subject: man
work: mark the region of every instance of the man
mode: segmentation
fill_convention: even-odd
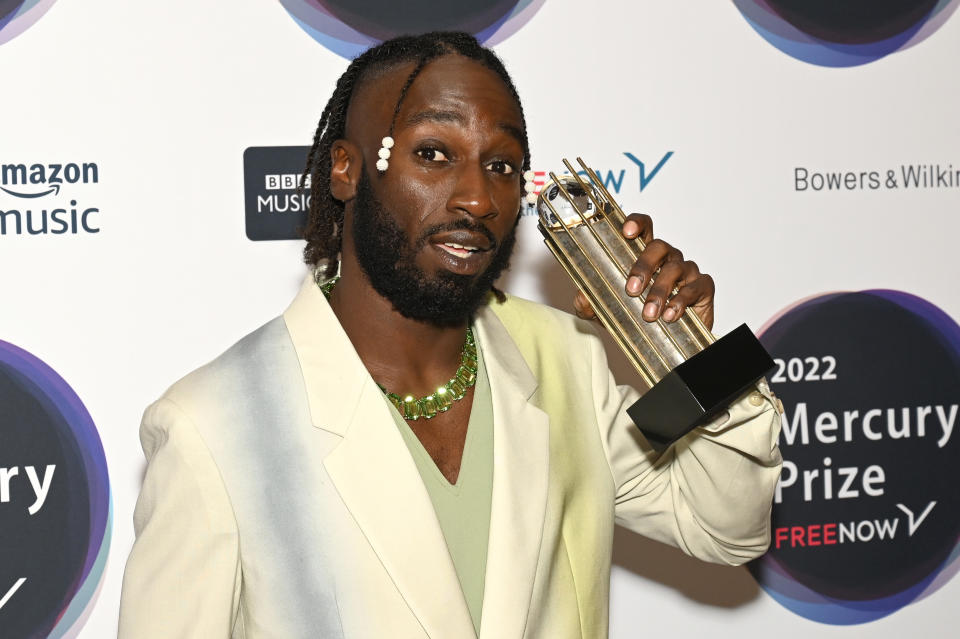
[[[466,34],[440,34],[390,40],[358,57],[343,75],[321,118],[308,166],[312,199],[305,257],[316,269],[285,314],[244,339],[215,361],[177,383],[145,413],[141,434],[149,464],[135,518],[138,538],[127,565],[120,621],[121,637],[432,637],[438,638],[605,637],[613,521],[708,560],[739,564],[765,551],[769,540],[769,510],[780,461],[776,440],[779,421],[765,383],[716,421],[692,434],[658,461],[623,412],[637,394],[614,385],[598,341],[585,323],[552,309],[490,292],[511,251],[529,159],[523,111],[501,61]],[[646,318],[675,319],[688,305],[712,324],[713,282],[669,244],[653,240],[649,220],[636,215],[623,228],[650,241],[626,287],[636,295],[659,268]]]

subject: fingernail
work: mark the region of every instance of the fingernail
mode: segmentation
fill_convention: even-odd
[[[644,316],[652,319],[656,316],[659,306],[658,302],[651,301],[646,303],[644,307],[643,312]]]
[[[665,310],[662,316],[665,320],[669,322],[674,320],[677,314],[676,310],[673,306],[668,306]]]
[[[625,236],[631,236],[637,233],[637,227],[636,223],[632,221],[628,221],[623,226],[622,230]]]
[[[640,276],[631,276],[627,282],[627,292],[635,295],[638,294],[642,291],[643,278]]]

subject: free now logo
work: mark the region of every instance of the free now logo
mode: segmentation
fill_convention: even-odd
[[[818,523],[789,526],[777,526],[773,532],[773,549],[778,550],[785,547],[794,548],[810,548],[840,544],[893,540],[905,532],[908,538],[913,536],[935,508],[937,500],[928,502],[924,508],[916,512],[903,503],[897,503],[895,507],[905,515],[905,526],[901,526],[901,517],[868,518],[857,521]],[[847,473],[847,479],[856,474]],[[855,471],[855,468],[841,469]]]
[[[644,161],[632,152],[622,152],[629,161],[628,165],[612,169],[604,169],[597,166],[591,166],[600,178],[605,188],[613,194],[619,194],[635,185],[638,191],[643,192],[660,172],[673,155],[675,151],[668,151],[654,161]],[[538,194],[549,179],[549,171],[534,170],[534,193]],[[525,214],[534,215],[534,205],[528,205]],[[577,171],[578,175],[584,178],[588,177],[585,171]],[[568,174],[566,170],[561,174]]]

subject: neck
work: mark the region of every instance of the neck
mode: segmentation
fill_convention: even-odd
[[[375,291],[350,250],[344,250],[341,266],[341,279],[332,290],[330,302],[332,309],[365,366],[375,381],[393,392],[423,395],[429,394],[454,374],[459,364],[467,326],[441,327],[404,317],[395,310],[390,302]]]

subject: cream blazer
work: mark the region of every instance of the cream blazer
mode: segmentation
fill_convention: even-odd
[[[145,411],[140,434],[148,465],[134,520],[137,537],[124,573],[119,636],[125,639],[178,638],[333,638],[460,639],[476,635],[427,492],[375,382],[370,377],[320,291],[309,278],[287,311],[178,383]],[[480,639],[606,637],[612,539],[615,522],[709,561],[738,564],[762,554],[769,543],[770,507],[781,460],[776,444],[780,422],[766,383],[734,404],[724,416],[687,437],[658,462],[623,411],[638,395],[613,383],[600,342],[586,323],[544,306],[511,297],[479,312],[475,329],[488,367],[494,413],[494,471],[490,531]]]

